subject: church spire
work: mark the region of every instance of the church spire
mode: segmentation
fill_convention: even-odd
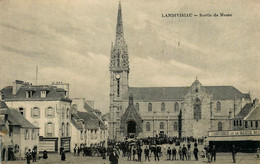
[[[122,15],[121,2],[119,2],[118,9],[117,21],[116,32],[116,39],[115,44],[117,44],[117,45],[123,42],[124,42],[124,38],[123,27]]]

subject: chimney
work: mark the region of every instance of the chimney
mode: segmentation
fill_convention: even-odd
[[[22,86],[25,84],[24,81],[17,80],[16,79],[14,83],[13,81],[13,89],[12,94],[15,95],[16,95],[16,94],[19,90],[21,87]]]
[[[258,106],[259,102],[259,99],[254,99],[253,101],[253,105],[254,107]]]

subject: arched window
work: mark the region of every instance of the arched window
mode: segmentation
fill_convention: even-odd
[[[194,105],[194,119],[198,121],[200,118],[201,120],[201,102],[199,98],[196,98]]]
[[[152,111],[152,103],[149,103],[148,106],[148,111]]]
[[[135,107],[137,108],[135,109],[139,111],[139,103],[136,103]]]
[[[165,111],[165,103],[163,101],[161,104],[161,111]]]
[[[150,131],[150,122],[147,122],[146,125],[146,131]]]
[[[33,107],[35,108],[32,108],[31,114],[32,118],[39,118],[40,116],[40,109],[37,107]]]
[[[25,117],[25,109],[22,107],[20,107],[19,110],[20,114],[24,115]]]
[[[217,112],[220,112],[221,110],[221,104],[218,100],[217,105]]]
[[[67,108],[67,112],[66,115],[67,113],[67,117],[69,120],[70,116],[69,108]]]
[[[53,112],[54,114],[53,109],[52,107],[48,107],[46,110],[46,117],[48,118],[52,118],[53,116]]]
[[[222,123],[220,121],[218,124],[218,131],[222,131]]]
[[[47,125],[47,136],[53,136],[53,124],[50,122],[48,122]]]
[[[176,122],[174,122],[174,131],[178,131],[178,123]]]
[[[70,127],[69,123],[67,123],[66,130],[66,136],[69,136]]]
[[[160,129],[164,129],[164,123],[162,122],[160,122]]]
[[[179,105],[178,102],[175,102],[174,105],[174,110],[176,113],[179,109]]]

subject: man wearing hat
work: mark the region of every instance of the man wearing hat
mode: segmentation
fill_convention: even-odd
[[[114,148],[112,153],[110,155],[109,160],[111,163],[112,164],[118,164],[119,155],[117,154],[117,150]]]

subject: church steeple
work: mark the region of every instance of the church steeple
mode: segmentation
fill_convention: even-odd
[[[120,42],[124,41],[124,37],[123,26],[122,15],[121,4],[119,1],[118,12],[117,19],[116,34],[116,42],[114,43],[119,44],[120,44]]]

